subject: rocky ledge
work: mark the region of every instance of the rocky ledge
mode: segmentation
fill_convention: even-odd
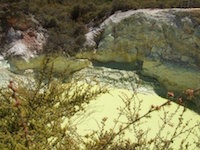
[[[200,9],[153,9],[133,10],[125,12],[118,12],[111,16],[101,24],[99,28],[90,29],[90,32],[86,36],[87,40],[86,45],[96,47],[95,51],[91,53],[82,53],[77,55],[77,57],[93,59],[102,62],[108,62],[112,61],[117,62],[127,62],[131,63],[140,62],[142,74],[157,78],[165,86],[170,90],[181,91],[188,88],[194,88],[192,89],[200,88],[200,80],[199,76],[200,72],[200,21],[199,17],[200,13]],[[93,41],[99,36],[98,42]]]

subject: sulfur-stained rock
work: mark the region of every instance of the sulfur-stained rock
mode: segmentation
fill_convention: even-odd
[[[76,55],[80,58],[84,57],[102,62],[125,62],[134,63],[138,61],[143,62],[141,69],[143,75],[155,78],[170,91],[178,91],[180,92],[188,88],[192,89],[196,89],[200,88],[200,20],[199,22],[200,8],[195,9],[151,9],[135,10],[124,12],[118,12],[107,19],[100,27],[90,31],[85,37],[91,40],[93,36],[89,35],[98,30],[98,32],[102,31],[101,39],[97,46],[97,52],[94,54],[85,53]],[[89,43],[88,39],[87,43]]]
[[[74,72],[82,69],[89,66],[91,62],[85,59],[74,59],[61,56],[55,57],[57,56],[51,57],[47,57],[44,55],[42,55],[38,56],[38,57],[30,59],[29,62],[26,61],[22,59],[14,58],[10,58],[9,61],[11,65],[12,66],[10,70],[16,73],[22,73],[26,70],[28,69],[32,69],[36,71],[40,71],[44,67],[49,71],[51,71],[53,65],[53,73],[58,74],[62,74],[63,72],[66,76]],[[45,64],[48,58],[49,62],[50,63]]]

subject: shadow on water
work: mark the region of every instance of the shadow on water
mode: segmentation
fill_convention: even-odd
[[[167,93],[168,91],[166,87],[160,83],[157,79],[152,77],[146,76],[140,73],[140,71],[138,71],[138,74],[141,80],[148,84],[151,84],[152,85],[155,92],[160,96],[164,98],[167,98]]]
[[[158,80],[152,77],[142,75],[140,72],[141,72],[143,63],[143,62],[139,60],[134,63],[129,63],[113,62],[107,62],[105,63],[94,61],[93,64],[94,67],[104,67],[114,69],[129,71],[136,71],[136,72],[139,76],[143,83],[152,85],[156,93],[160,96],[166,98],[167,89],[161,84],[158,81]]]
[[[108,62],[104,63],[96,61],[94,61],[92,62],[94,67],[104,67],[114,69],[129,71],[136,71],[136,72],[139,76],[139,77],[142,81],[141,85],[142,84],[146,84],[151,85],[156,93],[157,94],[162,97],[164,98],[168,98],[167,95],[167,94],[169,90],[161,83],[155,78],[148,76],[146,76],[141,73],[142,69],[143,62],[141,61],[137,61],[134,63],[130,63],[112,62]],[[190,109],[194,111],[199,114],[200,114],[200,111],[199,106],[189,101],[185,101],[185,106]],[[179,95],[182,93],[175,91],[173,91],[175,95]],[[173,101],[177,103],[178,101],[178,97],[175,97]]]
[[[110,62],[103,62],[93,61],[92,64],[93,62],[93,66],[98,67],[104,67],[114,69],[129,71],[134,71],[143,69],[142,68],[143,62],[141,61],[137,61],[133,63],[129,63],[117,62],[112,61]]]

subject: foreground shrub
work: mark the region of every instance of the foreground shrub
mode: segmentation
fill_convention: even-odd
[[[0,149],[52,149],[65,150],[63,149],[76,150],[80,149],[93,150],[114,150],[153,149],[173,149],[173,144],[180,135],[187,135],[182,140],[179,146],[180,149],[191,149],[188,140],[191,134],[199,139],[195,144],[198,149],[200,139],[198,132],[200,128],[200,122],[190,125],[190,121],[184,122],[184,115],[186,111],[183,101],[179,98],[179,104],[173,112],[170,108],[171,102],[169,100],[159,105],[153,105],[143,113],[141,113],[142,105],[143,101],[137,99],[137,92],[133,87],[133,94],[130,96],[125,95],[121,96],[121,101],[123,101],[124,105],[118,109],[119,114],[118,119],[114,121],[114,125],[112,129],[108,130],[105,128],[107,119],[110,118],[103,118],[99,126],[99,130],[90,133],[84,137],[80,135],[76,132],[76,126],[70,123],[70,118],[85,109],[90,100],[94,99],[99,95],[109,91],[100,86],[95,80],[92,80],[86,84],[82,83],[83,79],[79,78],[71,80],[67,78],[67,83],[63,84],[63,79],[55,79],[52,74],[53,70],[53,63],[51,69],[47,69],[49,59],[44,60],[44,65],[40,72],[37,76],[37,80],[27,81],[23,84],[14,81],[10,81],[8,88],[2,89],[0,91]],[[143,122],[151,122],[151,115],[155,112],[160,112],[160,117],[162,121],[155,137],[147,138],[148,130],[139,128]],[[133,130],[133,139],[127,140],[124,137],[129,130]],[[173,130],[170,134],[164,135],[161,133],[166,132],[168,126],[172,126]],[[194,91],[190,89],[184,92],[187,96],[191,97]],[[173,92],[168,92],[169,99],[173,99],[175,96]],[[173,123],[172,120],[175,116],[178,120],[177,123]],[[120,119],[121,117],[125,117],[126,121],[121,123]]]
[[[54,79],[52,75],[51,71],[46,72],[46,65],[45,65],[39,76],[37,81],[30,82],[18,85],[14,81],[10,81],[9,88],[1,89],[0,94],[0,118],[0,149],[53,149],[51,148],[60,149],[78,149],[78,144],[74,136],[73,131],[73,127],[69,127],[66,125],[65,127],[61,127],[64,118],[69,118],[79,111],[83,109],[83,105],[87,103],[98,95],[105,92],[105,89],[92,89],[92,86],[88,85],[82,85],[75,81],[69,83],[62,87],[62,83]]]

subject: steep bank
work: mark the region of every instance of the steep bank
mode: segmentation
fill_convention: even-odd
[[[91,65],[90,61],[89,61],[86,59],[75,59],[71,57],[71,58],[58,55],[59,56],[52,56],[40,55],[40,56],[30,59],[27,63],[27,61],[21,59],[13,58],[9,59],[9,62],[11,66],[10,69],[10,71],[17,73],[23,73],[30,69],[35,71],[37,73],[43,70],[44,68],[48,73],[52,73],[56,75],[60,75],[62,74],[67,77],[69,75],[75,72]]]
[[[89,53],[90,52],[81,53],[76,56],[79,58],[87,58],[101,62],[118,62],[134,64],[139,62],[140,73],[143,75],[155,78],[169,91],[181,92],[187,89],[193,89],[195,90],[200,88],[200,65],[200,23],[199,17],[200,13],[200,8],[192,9],[176,9],[155,9],[133,10],[125,12],[117,12],[102,23],[99,27],[91,29],[90,32],[86,35],[87,41],[86,45],[96,47],[96,51]],[[195,101],[195,105],[199,106],[199,102]],[[98,36],[98,42],[93,41]]]

